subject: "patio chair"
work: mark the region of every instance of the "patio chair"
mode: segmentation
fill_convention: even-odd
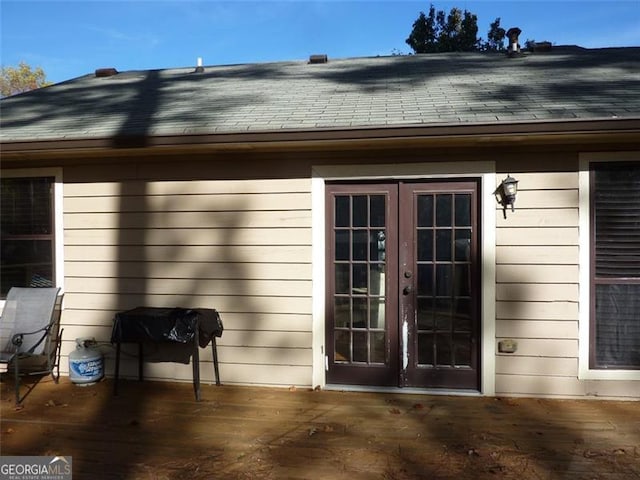
[[[54,314],[60,288],[32,288],[12,287],[8,293],[0,321],[0,373],[9,371],[11,364],[14,375],[16,405],[20,404],[37,384],[38,380],[30,386],[24,396],[20,397],[20,377],[27,375],[37,375],[41,377],[49,373],[57,384],[59,377],[59,362],[62,331],[59,331],[59,315]]]

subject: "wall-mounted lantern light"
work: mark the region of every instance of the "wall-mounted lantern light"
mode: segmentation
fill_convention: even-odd
[[[517,192],[517,188],[518,180],[517,180],[509,175],[506,177],[494,192],[497,201],[503,208],[504,217],[506,220],[506,212],[507,206],[510,206],[513,213]]]

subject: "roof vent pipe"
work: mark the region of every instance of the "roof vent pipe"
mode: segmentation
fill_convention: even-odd
[[[315,55],[310,55],[309,59],[309,63],[312,64],[320,64],[327,63],[328,61],[328,56],[325,54],[313,54]]]
[[[195,73],[203,73],[204,71],[202,57],[198,57],[197,60],[197,65],[195,71]]]
[[[115,68],[109,67],[111,68],[100,68],[95,70],[95,77],[98,78],[110,77],[115,75],[119,73],[118,72]]]

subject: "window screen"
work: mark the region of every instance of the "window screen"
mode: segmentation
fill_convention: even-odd
[[[621,164],[600,163],[592,165],[592,221],[594,241],[592,247],[592,297],[595,303],[592,307],[591,334],[591,368],[640,369],[640,162],[626,162]]]
[[[1,232],[0,238],[1,294],[3,299],[12,286],[27,287],[45,287],[54,285],[54,236],[53,213],[53,195],[54,177],[27,177],[25,178],[5,178],[1,179],[0,202],[1,214],[0,218]]]

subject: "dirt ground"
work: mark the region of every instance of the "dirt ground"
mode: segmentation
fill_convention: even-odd
[[[5,455],[64,455],[73,457],[73,479],[355,479],[407,480],[412,479],[599,479],[640,479],[640,402],[589,401],[433,396],[406,394],[382,394],[221,386],[203,386],[202,402],[195,402],[190,385],[159,382],[122,382],[119,395],[114,398],[110,379],[90,387],[77,387],[64,378],[58,386],[48,379],[41,382],[26,399],[22,408],[14,408],[11,380],[3,380],[0,407],[0,454]]]

